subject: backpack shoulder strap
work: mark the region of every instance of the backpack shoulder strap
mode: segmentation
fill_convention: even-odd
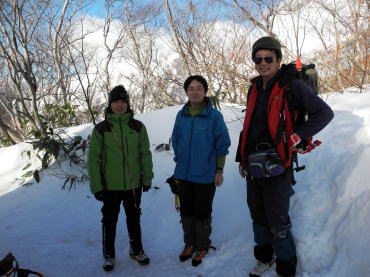
[[[288,110],[289,108],[290,113],[293,113],[295,109],[295,102],[293,90],[291,80],[287,85],[285,89],[284,90],[284,94],[287,100],[288,106]]]
[[[279,84],[280,88],[285,87],[284,92],[284,96],[288,102],[288,106],[290,113],[293,113],[295,109],[295,101],[294,96],[292,83],[295,78],[296,80],[296,77],[294,73],[288,70],[288,66],[284,64],[280,72]]]
[[[250,80],[250,84],[247,92],[247,104],[248,104],[252,91],[254,86],[256,86],[256,84],[258,76],[256,77],[255,77]],[[245,109],[243,110],[241,111],[244,112],[247,110]]]
[[[95,127],[98,132],[102,137],[101,150],[101,158],[100,171],[102,178],[102,185],[104,190],[108,189],[107,188],[106,180],[104,174],[104,158],[105,154],[104,141],[105,136],[104,135],[105,132],[111,132],[110,125],[109,127],[109,122],[106,120],[101,121],[103,122],[98,123]]]
[[[131,129],[139,133],[140,132],[143,125],[144,124],[140,121],[133,118],[130,118],[129,123],[128,121],[128,125],[130,128]]]
[[[103,138],[104,140],[104,132],[110,132],[111,130],[109,126],[109,124],[107,120],[103,120],[102,122],[98,123],[95,127],[98,132]]]
[[[98,123],[95,127],[98,132],[103,138],[104,141],[104,133],[107,132],[111,132],[111,129],[107,120],[103,120],[102,122]],[[133,118],[130,118],[129,122],[128,120],[128,127],[137,132],[140,132],[143,125],[144,124],[140,121]]]

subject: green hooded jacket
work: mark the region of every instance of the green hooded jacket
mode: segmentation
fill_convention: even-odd
[[[106,113],[106,120],[101,122],[95,126],[92,132],[90,140],[90,146],[88,154],[88,173],[90,180],[90,187],[93,194],[102,190],[128,190],[140,187],[139,185],[150,186],[153,176],[153,167],[149,141],[146,129],[143,123],[134,119],[131,113],[119,114]],[[109,122],[113,128],[119,142],[125,148],[125,155],[122,151],[108,123]]]

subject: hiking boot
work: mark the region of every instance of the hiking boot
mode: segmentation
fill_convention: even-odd
[[[268,263],[263,263],[259,261],[258,260],[255,266],[250,273],[249,277],[258,277],[260,276],[271,268],[274,263],[274,259],[273,259]]]
[[[294,277],[296,272],[297,258],[295,255],[294,257],[293,257],[287,261],[276,258],[275,262],[276,264],[276,276],[279,277]]]
[[[136,255],[132,249],[131,248],[129,254],[131,258],[135,260],[141,265],[147,265],[151,262],[150,261],[149,257],[145,254],[143,250],[139,251]]]
[[[110,258],[112,257],[107,256],[104,261],[103,266],[102,266],[105,271],[112,271],[114,269],[115,263],[115,258]]]
[[[202,259],[205,257],[208,252],[207,250],[204,250],[200,251],[196,251],[196,253],[193,259],[192,260],[192,266],[197,266],[202,263]]]
[[[179,256],[179,258],[181,262],[185,262],[187,260],[192,257],[192,256],[195,251],[195,250],[194,246],[190,245],[185,245],[184,249],[183,250]]]

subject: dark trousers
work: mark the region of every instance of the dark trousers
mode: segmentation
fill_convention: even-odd
[[[296,249],[294,240],[291,231],[291,223],[289,213],[290,198],[294,193],[292,186],[292,172],[286,169],[286,172],[280,176],[268,178],[259,178],[247,177],[247,200],[253,222],[254,239],[256,244],[254,253],[257,260],[264,262],[269,262],[272,258],[274,252],[278,261],[282,263],[296,260]],[[295,263],[294,266],[295,273]]]
[[[180,204],[180,212],[182,220],[182,225],[184,233],[184,241],[186,245],[191,245],[195,246],[197,250],[208,250],[208,248],[211,243],[210,237],[212,230],[211,222],[212,206],[216,188],[214,183],[204,184],[191,182],[183,180],[179,180],[178,189]]]
[[[141,198],[141,188],[135,189],[135,195],[133,190],[119,191],[107,191],[104,193],[103,206],[101,210],[103,217],[102,216],[103,252],[104,256],[115,257],[115,248],[116,226],[120,209],[121,202],[122,202],[126,216],[126,221],[129,237],[131,247],[136,254],[143,249],[142,244],[140,220],[140,216],[141,212],[140,208]]]

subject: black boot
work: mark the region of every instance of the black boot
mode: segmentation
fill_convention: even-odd
[[[105,256],[104,258],[103,269],[106,271],[112,271],[114,269],[115,263],[115,258],[112,258],[108,256]]]
[[[279,277],[294,277],[296,272],[297,258],[295,255],[294,257],[293,257],[287,261],[282,260],[277,258],[276,261],[276,271]]]
[[[249,276],[252,277],[256,277],[260,276],[267,271],[273,266],[274,262],[274,258],[273,254],[274,252],[272,246],[269,244],[262,246],[257,244],[254,248],[254,255],[257,261],[255,266],[254,267],[251,271]]]
[[[136,253],[134,252],[132,248],[130,248],[129,255],[132,259],[136,260],[140,265],[148,265],[150,262],[150,258],[146,255],[144,251],[142,250]]]

